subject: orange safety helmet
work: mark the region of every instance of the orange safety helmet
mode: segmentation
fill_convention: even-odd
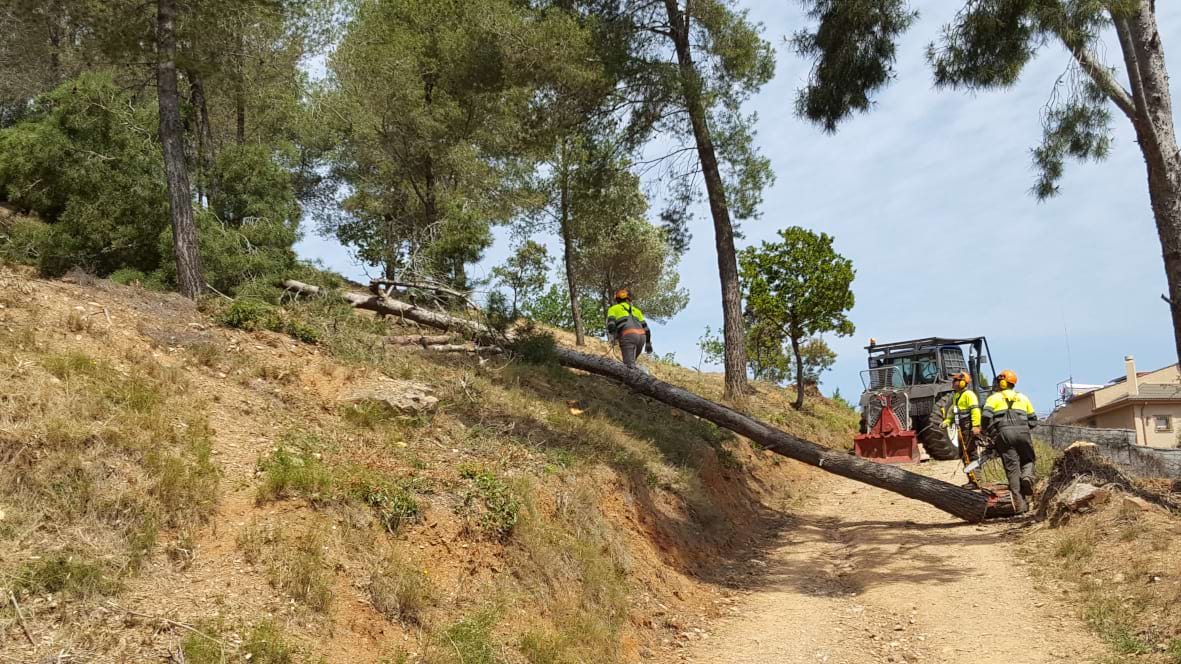
[[[971,378],[969,374],[965,372],[957,372],[951,376],[953,388],[960,390],[966,389],[971,382]]]
[[[1008,389],[1015,386],[1018,379],[1016,373],[1010,370],[1006,369],[997,374],[1000,389]]]
[[[627,289],[620,289],[614,294],[614,298],[615,302],[630,301],[631,298],[630,293]]]

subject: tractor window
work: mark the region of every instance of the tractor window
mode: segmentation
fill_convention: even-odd
[[[892,372],[894,387],[905,387],[914,384],[914,380],[916,367],[915,362],[915,358],[903,356],[886,359],[886,363],[894,367],[898,367],[898,371]],[[896,384],[899,383],[899,378],[901,378],[901,384]]]
[[[939,378],[939,365],[934,355],[915,358],[915,375],[914,384],[934,384]]]

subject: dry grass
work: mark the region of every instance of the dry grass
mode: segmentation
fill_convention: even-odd
[[[1124,505],[1118,495],[1095,513],[1073,516],[1056,529],[1035,533],[1027,538],[1026,545],[1042,572],[1068,588],[1073,599],[1081,608],[1083,618],[1112,648],[1114,655],[1106,661],[1112,663],[1181,664],[1181,566],[1177,562],[1177,555],[1181,550],[1181,521],[1157,509],[1145,511]]]
[[[106,342],[95,343],[103,316],[71,321],[62,285],[36,282],[30,291],[0,290],[0,417],[0,462],[22,471],[0,477],[0,583],[20,579],[22,592],[96,596],[126,587],[164,587],[130,578],[156,552],[164,553],[150,569],[224,587],[222,576],[252,590],[251,598],[208,606],[222,621],[207,628],[219,641],[184,639],[185,661],[286,662],[303,653],[291,644],[304,643],[336,662],[338,641],[355,644],[358,629],[386,633],[380,652],[402,647],[407,660],[431,663],[618,661],[623,643],[645,630],[628,621],[633,588],[648,588],[656,601],[689,605],[705,594],[688,573],[700,538],[720,549],[731,529],[746,528],[765,505],[792,492],[785,466],[716,426],[631,393],[610,381],[549,365],[386,347],[381,336],[420,331],[319,299],[295,304],[280,312],[281,319],[313,329],[315,348],[268,331],[209,330],[183,302],[173,308],[165,296],[109,285],[102,296],[116,323]],[[839,448],[851,437],[855,416],[816,397],[802,413],[790,409],[791,393],[762,385],[743,407],[815,441]],[[382,375],[427,383],[442,400],[435,415],[414,418],[337,409],[337,397],[355,383]],[[657,376],[718,399],[722,379],[663,363],[648,364]],[[202,528],[216,501],[218,475],[212,459],[224,459],[228,486],[253,492],[258,502],[227,500],[224,521]],[[249,627],[263,611],[277,616],[293,632],[289,635]],[[650,508],[657,528],[637,527],[630,510]],[[65,303],[36,315],[45,292]],[[654,579],[677,577],[684,600]],[[246,566],[220,540],[237,541]],[[119,297],[141,306],[133,318]],[[219,429],[216,439],[207,422],[206,409]],[[655,555],[652,536],[670,556]]]
[[[531,664],[619,660],[620,636],[627,620],[629,587],[626,579],[632,563],[624,538],[608,521],[597,506],[597,492],[590,480],[572,482],[556,495],[552,511],[530,502],[516,539],[520,546],[518,565],[530,580],[529,587],[535,601],[547,606],[549,619],[535,621],[521,637],[519,648]]]
[[[53,351],[32,329],[17,326],[0,329],[0,344],[9,349],[0,358],[0,460],[10,471],[0,474],[0,503],[11,505],[4,527],[28,535],[15,540],[0,537],[0,574],[15,578],[17,587],[27,592],[63,592],[83,596],[115,592],[125,576],[135,573],[152,552],[163,528],[170,531],[205,522],[215,506],[219,474],[211,458],[210,435],[200,402],[187,395],[187,384],[176,372],[145,356],[106,361],[75,350]]]
[[[369,578],[366,587],[369,599],[375,609],[390,620],[404,624],[420,624],[423,612],[435,603],[435,591],[427,573],[421,566],[414,564],[403,552],[391,551],[371,562],[369,570]]]
[[[326,545],[319,528],[312,526],[295,535],[286,534],[274,523],[252,525],[243,530],[238,539],[238,544],[248,562],[263,567],[272,586],[284,594],[316,612],[325,613],[333,602],[332,576],[326,560]]]

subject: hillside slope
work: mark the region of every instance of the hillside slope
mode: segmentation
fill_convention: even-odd
[[[669,646],[672,637],[717,613],[718,588],[710,572],[748,554],[788,522],[782,515],[806,495],[810,472],[761,451],[710,424],[632,394],[604,379],[500,357],[437,353],[383,343],[382,336],[419,333],[415,328],[354,314],[347,306],[325,300],[264,311],[212,302],[205,314],[180,298],[78,277],[73,284],[36,280],[27,272],[2,270],[0,279],[0,461],[7,470],[0,481],[0,582],[15,598],[3,611],[4,656],[34,661],[64,653],[75,661],[102,661],[553,662],[633,661]],[[746,407],[789,431],[825,444],[845,445],[855,423],[852,414],[815,396],[805,414],[790,410],[791,393],[763,385]],[[720,377],[653,363],[656,375],[714,399],[722,393]],[[414,413],[395,413],[370,396],[436,397],[437,406]],[[227,329],[214,320],[245,327],[272,327],[292,334]],[[258,315],[282,318],[283,325],[253,325]]]

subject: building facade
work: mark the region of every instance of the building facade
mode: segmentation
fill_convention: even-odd
[[[1050,423],[1109,428],[1122,428],[1135,430],[1138,445],[1158,448],[1179,448],[1178,437],[1181,432],[1181,375],[1176,364],[1152,371],[1138,373],[1132,355],[1125,358],[1125,375],[1102,386],[1080,391],[1072,389],[1064,397],[1064,402],[1049,416]]]

